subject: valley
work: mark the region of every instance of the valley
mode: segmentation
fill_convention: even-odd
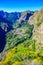
[[[31,11],[27,10],[29,11],[19,12],[15,12],[9,13],[2,11],[0,11],[0,65],[43,65],[43,32],[42,34],[43,30],[43,8],[38,11]]]

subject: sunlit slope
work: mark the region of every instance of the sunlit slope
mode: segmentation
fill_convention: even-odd
[[[33,38],[37,40],[42,43],[43,43],[43,7],[41,10],[34,13],[33,16],[31,16],[28,22],[29,22],[29,23],[34,25],[33,36]]]

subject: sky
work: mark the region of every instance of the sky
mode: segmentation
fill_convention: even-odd
[[[43,0],[0,0],[0,10],[3,10],[9,12],[16,12],[14,11],[19,12],[27,10],[31,10],[32,11],[41,9],[43,6]]]

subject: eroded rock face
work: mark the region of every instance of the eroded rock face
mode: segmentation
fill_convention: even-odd
[[[35,13],[32,11],[28,11],[30,10],[22,12],[22,14],[18,21],[22,23],[26,21],[27,22],[29,20],[30,16],[31,16]]]
[[[34,25],[33,36],[33,38],[42,43],[43,43],[43,7],[41,10],[34,13],[29,19],[28,23],[32,25]]]

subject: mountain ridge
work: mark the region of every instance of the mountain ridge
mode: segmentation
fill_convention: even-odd
[[[6,39],[3,41],[6,41],[5,45],[3,46],[5,46],[3,50],[2,52],[1,50],[0,57],[0,65],[33,65],[31,64],[36,65],[43,65],[43,32],[42,34],[43,30],[43,8],[39,11],[34,12],[28,11],[22,12],[20,18],[13,22],[13,29],[10,29],[6,34],[4,39]],[[2,35],[1,30],[4,31],[1,27],[0,32],[0,37],[1,37],[1,33]],[[3,28],[4,25],[5,24],[1,25],[3,24],[0,24]],[[2,39],[3,37],[0,39],[4,40]],[[11,20],[10,18],[9,20]]]

